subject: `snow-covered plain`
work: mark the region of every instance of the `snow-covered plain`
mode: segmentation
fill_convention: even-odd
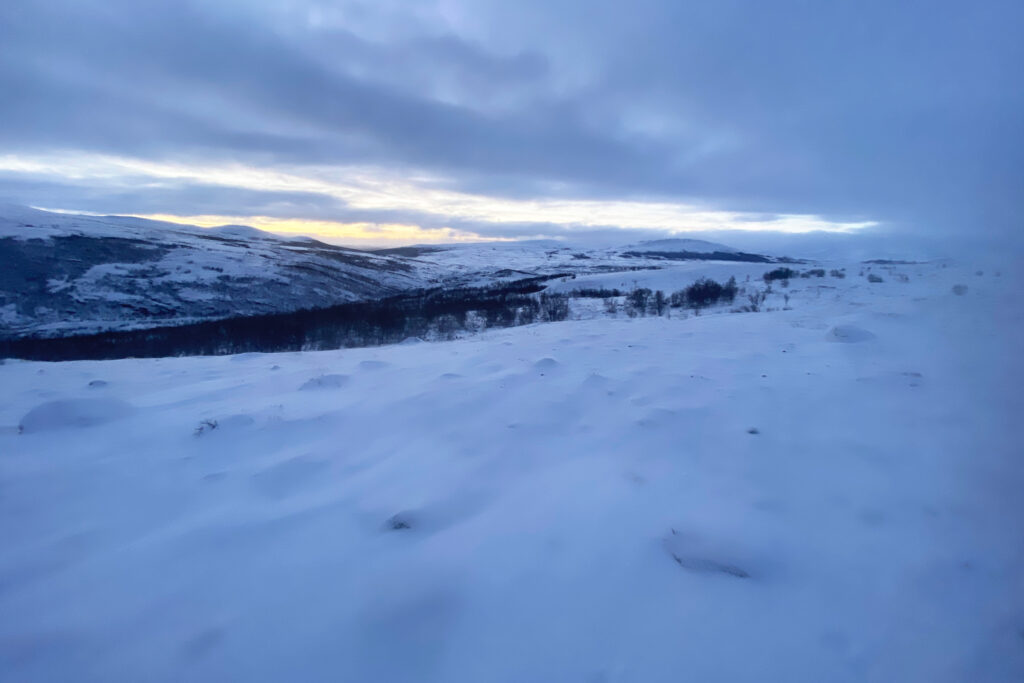
[[[7,361],[0,371],[0,679],[7,681],[1005,681],[1024,679],[1024,465],[1019,435],[1022,315],[1020,274],[933,263],[877,269],[886,282],[869,285],[849,263],[847,279],[793,280],[788,310],[741,314],[581,320],[501,330],[462,340],[330,352],[49,364]],[[594,283],[618,286],[615,272]],[[742,283],[749,264],[732,264]],[[667,278],[668,269],[636,277]]]

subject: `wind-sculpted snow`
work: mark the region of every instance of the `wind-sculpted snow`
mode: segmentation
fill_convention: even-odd
[[[1024,471],[1017,428],[1023,372],[1016,346],[1024,331],[1018,274],[975,276],[972,269],[918,264],[880,266],[886,282],[870,285],[851,266],[846,279],[800,279],[776,290],[760,313],[600,318],[495,330],[462,340],[319,352],[69,363],[6,361],[0,368],[0,681],[405,681],[458,683],[544,681],[919,681],[996,683],[1024,679],[1024,553],[1020,541]],[[970,280],[969,292],[955,296],[951,285]]]
[[[872,340],[875,336],[869,331],[853,325],[839,325],[831,329],[825,337],[830,341],[845,343],[858,343]]]
[[[127,402],[112,398],[79,398],[45,402],[33,408],[23,417],[18,426],[19,433],[28,433],[59,429],[83,428],[101,424],[123,418],[132,413],[132,408]]]

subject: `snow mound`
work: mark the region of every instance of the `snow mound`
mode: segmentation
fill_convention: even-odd
[[[231,362],[242,363],[258,358],[264,355],[258,352],[248,352],[244,353],[233,354],[229,357]]]
[[[482,512],[489,502],[487,498],[477,493],[461,491],[453,496],[435,500],[419,507],[402,509],[386,519],[383,526],[386,531],[412,530],[424,536],[440,533],[457,525],[464,524]]]
[[[253,484],[258,493],[270,499],[278,500],[299,494],[316,483],[330,467],[330,461],[305,455],[295,457],[273,465],[253,475]]]
[[[255,424],[256,420],[252,415],[244,413],[231,415],[217,420],[219,428],[224,429],[237,429],[249,427]]]
[[[731,554],[695,536],[679,534],[674,528],[664,540],[664,547],[675,562],[684,569],[695,574],[716,575],[745,579],[751,577],[750,573],[733,560]]]
[[[390,530],[401,530],[412,529],[416,521],[416,516],[413,512],[407,511],[402,511],[388,518],[385,523],[385,529]]]
[[[858,343],[868,341],[874,339],[875,335],[869,331],[853,325],[840,325],[832,328],[826,335],[826,340],[831,342],[852,343]]]
[[[328,389],[335,389],[343,387],[349,380],[348,375],[338,374],[329,374],[312,378],[299,387],[300,391]]]
[[[923,386],[924,380],[922,373],[914,371],[904,371],[900,372],[885,372],[857,378],[856,381],[860,383],[870,384],[889,391],[898,391],[903,388],[907,387],[912,388],[917,388]]]
[[[535,369],[539,371],[550,371],[554,370],[560,366],[560,363],[555,359],[548,356],[537,361],[533,364]]]
[[[43,432],[60,429],[90,427],[123,418],[131,414],[135,410],[131,405],[118,399],[108,398],[90,398],[86,399],[68,399],[52,401],[40,404],[28,412],[22,419],[19,425],[19,431],[23,433]]]

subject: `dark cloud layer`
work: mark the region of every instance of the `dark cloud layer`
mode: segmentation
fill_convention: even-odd
[[[1019,40],[1024,4],[1016,0],[901,2],[720,1],[715,3],[643,0],[632,2],[551,0],[519,3],[479,1],[437,7],[426,3],[177,2],[7,0],[0,9],[0,151],[17,155],[72,150],[154,159],[202,162],[238,161],[259,166],[357,164],[432,172],[447,178],[453,188],[500,196],[649,197],[694,200],[732,210],[819,214],[840,219],[871,218],[921,232],[1005,235],[1017,231],[1024,174],[1024,41]],[[343,205],[327,196],[286,196],[192,185],[125,191],[54,182],[50,189],[82,197],[82,209],[129,212],[258,214],[353,220]],[[47,181],[0,177],[0,194],[46,205]]]
[[[81,211],[93,213],[109,213],[113,205],[120,214],[153,214],[182,215],[183,208],[191,215],[237,215],[240,207],[245,207],[247,215],[318,220],[335,220],[346,217],[346,206],[336,198],[312,192],[271,192],[224,186],[183,182],[167,182],[155,187],[149,178],[140,176],[132,183],[132,178],[120,178],[117,187],[106,186],[87,179],[77,181],[25,178],[18,174],[0,173],[0,201],[7,203],[20,203],[47,208],[62,208],[51,203],[56,199]],[[371,220],[383,222],[384,218],[363,216],[351,220]]]

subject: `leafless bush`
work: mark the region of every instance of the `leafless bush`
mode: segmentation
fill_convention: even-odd
[[[204,419],[199,424],[194,431],[194,435],[198,437],[203,435],[203,434],[217,429],[218,425],[217,420],[211,419]]]

